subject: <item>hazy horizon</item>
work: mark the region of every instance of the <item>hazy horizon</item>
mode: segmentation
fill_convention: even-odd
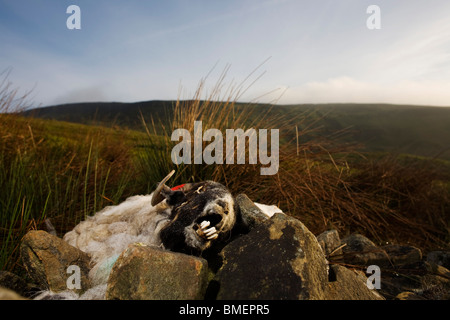
[[[444,0],[380,1],[341,0],[297,1],[283,0],[261,1],[252,0],[228,1],[138,1],[58,1],[42,0],[26,1],[0,0],[0,71],[11,70],[8,80],[22,92],[33,89],[31,99],[38,106],[83,102],[131,102],[161,100],[192,99],[201,79],[212,70],[205,87],[205,95],[212,88],[224,70],[229,67],[224,83],[224,95],[228,84],[239,84],[265,61],[246,81],[242,87],[251,86],[239,100],[243,102],[254,101],[264,103],[276,101],[280,104],[364,103],[429,106],[450,106],[450,2]],[[69,30],[65,23],[71,15],[65,12],[70,5],[77,5],[81,10],[81,30]],[[371,14],[365,11],[371,4],[380,7],[380,29],[371,30],[365,25]]]
[[[246,104],[262,104],[260,105],[269,104],[275,106],[293,107],[305,105],[306,106],[334,106],[338,107],[341,105],[347,107],[355,105],[368,106],[391,106],[395,108],[403,108],[401,107],[410,108],[446,108],[450,107],[450,106],[446,106],[417,104],[402,104],[378,102],[336,102],[314,103],[310,102],[298,103],[282,103],[258,102],[244,101],[240,101],[237,103]],[[177,101],[177,99],[153,99],[149,100],[127,101],[117,101],[113,100],[109,101],[87,101],[65,102],[53,104],[45,105],[39,105],[33,104],[28,106],[24,111],[29,111],[33,109],[45,108],[50,107],[57,107],[66,105],[89,104],[110,104],[108,103],[117,104],[135,104],[159,101],[168,102]],[[181,101],[192,100],[187,98],[185,99],[178,99]]]

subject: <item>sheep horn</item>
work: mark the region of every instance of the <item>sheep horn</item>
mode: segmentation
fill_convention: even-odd
[[[153,206],[155,206],[164,200],[165,198],[161,193],[162,190],[167,188],[170,190],[165,184],[171,177],[175,172],[175,170],[172,170],[159,184],[155,191],[154,192],[152,197],[151,204]]]

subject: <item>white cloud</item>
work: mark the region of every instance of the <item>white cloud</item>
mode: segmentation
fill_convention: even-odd
[[[361,81],[348,77],[344,76],[329,79],[322,82],[310,82],[303,85],[287,89],[279,103],[289,104],[294,103],[381,103],[407,104],[443,106],[450,106],[450,81],[445,82],[431,81],[412,81],[406,80],[391,84],[384,84]]]

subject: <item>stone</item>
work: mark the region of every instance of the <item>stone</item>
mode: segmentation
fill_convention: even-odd
[[[428,262],[424,264],[426,265],[428,271],[433,274],[437,275],[450,280],[450,270],[449,270],[441,265],[433,263]]]
[[[395,300],[428,300],[422,297],[421,296],[409,291],[405,291],[398,294],[394,299]]]
[[[317,299],[323,298],[325,286],[328,277],[326,259],[314,235],[298,220],[277,212],[274,216],[258,225],[247,234],[238,238],[226,246],[222,251],[223,263],[212,283],[216,289],[216,295],[212,295],[211,298],[237,300],[246,299],[264,299],[268,300]]]
[[[450,252],[448,251],[432,251],[427,254],[427,261],[431,263],[436,263],[434,264],[440,265],[446,268],[446,269],[450,269]]]
[[[56,293],[70,289],[67,284],[74,272],[70,272],[69,266],[75,266],[79,268],[80,284],[80,288],[73,288],[74,292],[78,293],[82,293],[90,287],[90,282],[88,276],[90,259],[88,255],[59,238],[41,230],[32,230],[25,235],[20,246],[20,253],[23,264],[29,275],[40,288],[50,290]]]
[[[205,294],[208,278],[208,262],[202,258],[164,250],[157,247],[147,246],[136,244],[131,244],[119,257],[113,267],[108,281],[106,293],[106,300],[190,300],[203,299]]]
[[[328,286],[326,292],[325,299],[330,300],[385,300],[383,296],[378,293],[376,289],[369,289],[367,286],[367,278],[362,274],[338,265],[332,265],[329,270],[333,275],[333,281],[328,282]]]
[[[376,265],[380,267],[387,266],[391,265],[388,254],[382,249],[377,246],[371,241],[367,238],[360,234],[353,234],[345,238],[341,241],[347,245],[342,248],[344,261],[348,264],[362,266]]]
[[[324,232],[317,236],[317,239],[323,251],[327,257],[332,253],[334,254],[332,255],[341,255],[342,253],[342,249],[339,249],[334,252],[333,251],[338,248],[341,244],[341,242],[338,231],[336,230],[329,230]]]
[[[385,245],[380,248],[385,251],[389,257],[390,263],[391,261],[392,266],[398,266],[415,263],[422,260],[422,254],[421,250],[415,247],[411,246],[406,246],[390,244],[391,245]]]
[[[11,290],[23,296],[27,296],[32,290],[32,287],[28,285],[26,281],[15,274],[12,273],[7,271],[0,271],[0,287]]]
[[[0,300],[28,300],[14,291],[3,287],[0,287]]]

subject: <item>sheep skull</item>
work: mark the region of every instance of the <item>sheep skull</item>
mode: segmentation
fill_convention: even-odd
[[[174,190],[164,184],[174,174],[173,170],[158,186],[152,198],[152,204],[157,204],[165,199],[168,205],[171,209],[170,218],[170,222],[161,230],[160,235],[162,242],[167,249],[174,251],[196,254],[200,253],[206,249],[210,248],[213,242],[228,239],[237,219],[237,214],[238,210],[233,197],[226,187],[219,183],[212,181],[207,181],[196,183],[188,183]]]

